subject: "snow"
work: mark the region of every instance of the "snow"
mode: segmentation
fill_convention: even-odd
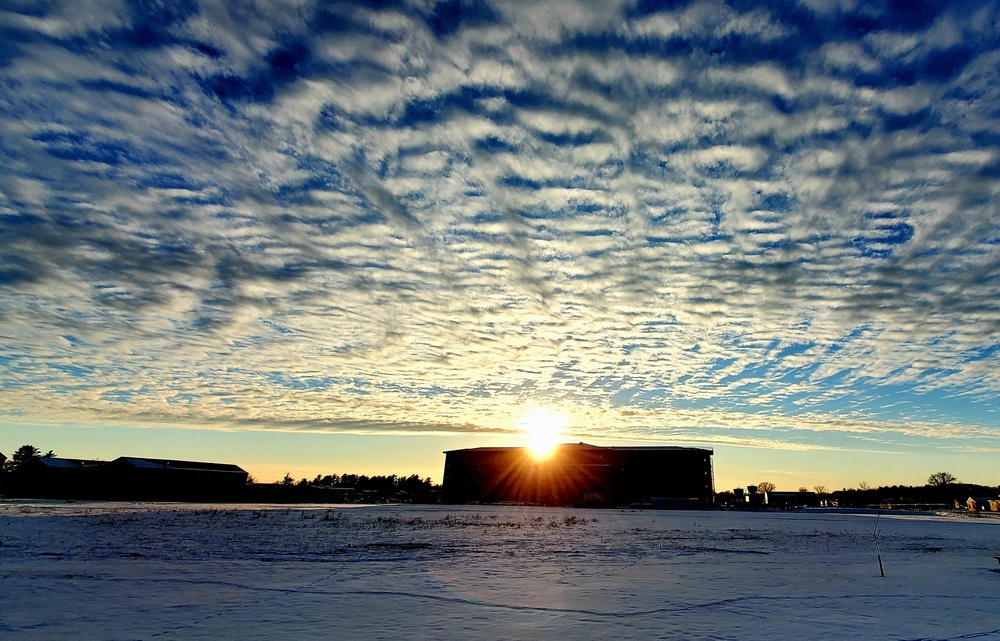
[[[782,513],[583,510],[488,506],[280,506],[0,502],[0,639],[56,639],[299,639],[826,639],[1000,639],[1000,565],[991,557],[1000,553],[1000,519],[883,513],[878,527],[886,578],[880,578],[872,537],[875,514],[807,512]]]

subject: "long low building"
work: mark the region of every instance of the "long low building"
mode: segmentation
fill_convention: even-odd
[[[175,501],[207,501],[236,500],[240,498],[247,482],[248,473],[237,465],[161,459],[130,457],[121,457],[110,462],[50,457],[33,457],[12,471],[5,491],[10,497],[28,498]]]
[[[542,505],[621,505],[644,503],[657,507],[707,507],[713,503],[714,489],[711,449],[673,446],[645,447],[602,447],[579,443],[558,446],[548,457],[536,459],[526,447],[487,447],[447,451],[443,479],[443,500],[449,503],[517,503]]]

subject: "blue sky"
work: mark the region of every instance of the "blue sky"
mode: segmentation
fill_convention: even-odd
[[[0,12],[0,447],[12,450],[25,439],[69,456],[117,456],[119,443],[188,458],[237,458],[265,478],[283,467],[308,474],[386,465],[391,450],[411,448],[415,468],[440,478],[441,448],[517,443],[518,420],[534,407],[561,413],[571,424],[566,440],[713,445],[720,486],[768,475],[786,484],[845,486],[861,480],[918,483],[942,467],[964,480],[996,484],[1000,358],[1000,6],[995,2],[379,2],[14,2]]]

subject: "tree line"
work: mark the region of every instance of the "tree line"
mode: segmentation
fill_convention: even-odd
[[[963,483],[951,472],[935,472],[928,477],[925,485],[915,486],[904,486],[898,485],[874,487],[863,481],[855,488],[848,488],[832,491],[821,485],[815,486],[813,495],[804,487],[798,488],[798,492],[803,493],[803,505],[812,504],[818,501],[824,504],[836,505],[840,507],[866,507],[883,505],[914,506],[930,505],[947,506],[963,506],[968,498],[992,498],[1000,496],[1000,487]],[[773,492],[778,488],[773,482],[763,481],[756,486],[758,495]],[[730,493],[724,492],[719,496],[723,496]]]
[[[246,501],[265,503],[376,503],[394,502],[413,503],[434,503],[440,500],[440,486],[433,484],[430,478],[422,478],[415,474],[409,476],[341,474],[317,475],[314,479],[303,478],[297,481],[287,472],[282,480],[272,483],[257,483],[251,480],[244,493]]]
[[[960,483],[956,476],[949,472],[943,471],[932,473],[928,478],[924,487],[942,488],[952,485],[966,485]],[[767,481],[762,481],[756,485],[758,492],[762,494],[776,491],[777,487],[773,482]],[[861,481],[857,489],[847,488],[840,490],[841,493],[855,491],[865,492],[873,489],[867,482]],[[814,486],[814,492],[821,495],[829,493],[827,489],[824,485]],[[809,492],[808,488],[804,487],[799,487],[798,492]]]
[[[396,498],[408,498],[412,500],[423,500],[429,498],[437,488],[429,477],[423,478],[415,474],[407,476],[391,475],[378,475],[372,476],[353,474],[318,474],[311,481],[305,477],[296,482],[291,475],[287,473],[279,483],[283,486],[289,487],[350,490],[357,494],[385,500]]]

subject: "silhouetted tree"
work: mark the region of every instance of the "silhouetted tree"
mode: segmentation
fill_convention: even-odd
[[[399,478],[397,481],[397,490],[404,492],[408,495],[418,497],[425,497],[430,495],[432,487],[431,478],[422,479],[415,474],[405,478]]]
[[[313,485],[324,486],[333,486],[338,485],[340,481],[340,477],[336,474],[328,475],[321,475],[317,474],[316,478],[312,481]]]
[[[400,500],[421,502],[429,500],[433,497],[435,487],[430,478],[421,479],[417,474],[408,476],[388,475],[376,475],[372,476],[352,474],[339,474],[322,475],[318,474],[307,484],[314,487],[319,486],[350,488],[356,491],[358,497],[364,500],[390,500],[395,498]]]
[[[764,493],[773,492],[776,490],[776,486],[774,483],[767,481],[763,481],[757,484],[757,488],[759,493]]]
[[[41,451],[36,447],[29,444],[21,446],[15,451],[11,460],[13,467],[16,467],[33,458],[37,458]]]
[[[827,493],[827,489],[825,486],[821,485],[816,485],[818,486],[814,486],[814,491],[818,494],[825,494]]]
[[[957,482],[957,478],[949,472],[937,472],[930,475],[927,482],[928,485],[938,487],[949,485]]]
[[[286,473],[281,482],[282,485],[287,486],[291,486],[295,484],[295,480],[293,478],[290,473]]]

